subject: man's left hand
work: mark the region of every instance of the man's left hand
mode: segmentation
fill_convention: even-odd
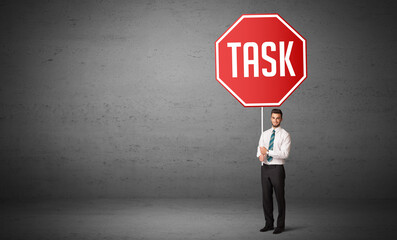
[[[262,154],[266,156],[267,155],[267,151],[269,151],[264,147],[260,147],[260,150]]]

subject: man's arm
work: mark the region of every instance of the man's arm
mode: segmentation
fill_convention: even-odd
[[[268,155],[274,158],[287,159],[289,155],[291,144],[291,139],[289,134],[288,133],[284,140],[283,141],[281,147],[281,151],[275,150],[269,150],[268,153],[269,151]]]
[[[264,133],[263,135],[264,131],[261,135],[261,137],[260,137],[257,149],[257,157],[260,157],[262,155],[261,148],[262,147],[264,147],[263,139],[264,135],[263,137]]]

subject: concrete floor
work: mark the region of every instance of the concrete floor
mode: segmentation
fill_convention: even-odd
[[[396,206],[395,201],[390,200],[322,201],[308,201],[287,199],[287,212],[286,231],[279,235],[274,235],[270,232],[262,233],[258,231],[263,225],[263,215],[260,200],[245,199],[241,200],[231,199],[140,199],[118,200],[101,199],[99,200],[41,201],[25,203],[2,203],[0,221],[1,228],[0,239],[52,239],[151,239],[250,239],[361,239],[397,239],[397,224],[395,220]]]

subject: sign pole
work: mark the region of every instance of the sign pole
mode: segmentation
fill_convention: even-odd
[[[263,107],[261,107],[261,135],[263,132]]]

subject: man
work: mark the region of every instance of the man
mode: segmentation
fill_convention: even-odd
[[[273,109],[271,112],[271,119],[272,127],[269,129],[263,132],[260,138],[257,152],[257,156],[261,163],[261,171],[262,193],[263,206],[265,218],[265,224],[264,228],[260,229],[261,232],[265,232],[274,229],[273,206],[273,188],[277,199],[278,211],[277,226],[273,233],[278,234],[284,231],[285,227],[285,213],[286,209],[285,202],[285,175],[284,164],[290,152],[291,139],[289,133],[279,126],[282,121],[282,111],[279,109]]]

